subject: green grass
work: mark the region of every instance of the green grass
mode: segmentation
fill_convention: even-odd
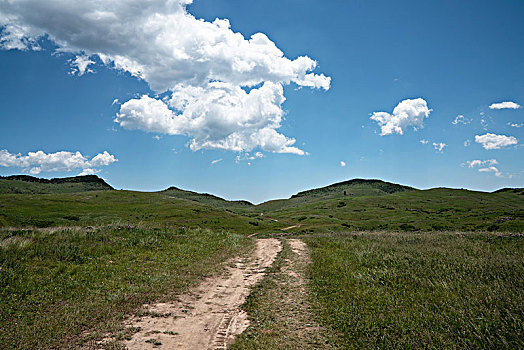
[[[179,189],[175,187],[171,187],[163,191],[157,192],[174,198],[184,199],[198,202],[212,207],[226,209],[241,209],[246,208],[248,209],[254,205],[247,201],[229,201],[213,195],[205,193],[198,193],[190,191],[184,190]]]
[[[89,230],[74,228],[65,228],[20,230],[4,229],[0,231],[0,343],[4,349],[29,349],[70,348],[90,339],[100,337],[101,332],[115,330],[125,316],[137,311],[143,303],[169,299],[203,277],[217,272],[221,262],[246,250],[253,244],[244,236],[225,232],[215,233],[205,230],[143,228],[108,228]]]
[[[168,225],[174,227],[202,227],[217,230],[225,229],[241,233],[272,233],[282,228],[301,224],[286,232],[317,233],[363,230],[412,231],[439,231],[444,230],[521,232],[524,228],[524,193],[522,189],[507,189],[491,193],[440,188],[428,190],[421,190],[376,180],[352,180],[300,193],[289,199],[271,201],[254,206],[244,201],[227,201],[212,195],[195,193],[174,188],[154,193],[112,190],[68,193],[61,193],[63,186],[101,184],[101,178],[82,178],[57,179],[65,183],[39,183],[34,181],[26,183],[48,186],[47,191],[57,192],[45,194],[0,194],[0,227],[4,226],[43,227],[53,226],[104,225],[120,222],[134,224]],[[1,179],[0,184],[0,193],[2,181],[13,184],[21,181]]]
[[[310,270],[313,293],[323,311],[320,316],[325,324],[338,335],[338,344],[343,348],[353,349],[364,348],[423,348],[516,349],[524,347],[524,237],[516,235],[502,235],[491,233],[365,233],[313,237],[305,238],[312,251],[312,263]]]
[[[319,199],[311,198],[295,205],[278,209],[268,213],[271,217],[288,222],[301,223],[300,227],[292,230],[293,232],[314,233],[369,230],[408,231],[434,231],[449,230],[472,231],[500,231],[521,232],[524,228],[524,195],[513,192],[490,193],[448,189],[432,189],[401,192],[389,194],[354,197],[344,196],[342,192],[327,198],[323,197]]]
[[[347,348],[524,348],[524,262],[523,237],[508,233],[524,231],[524,193],[521,188],[490,193],[448,189],[418,190],[378,181],[351,181],[301,193],[291,199],[272,201],[255,206],[248,203],[227,201],[214,196],[175,189],[155,193],[109,190],[91,191],[102,184],[97,178],[83,179],[72,178],[53,182],[8,180],[11,191],[0,181],[0,222],[0,345],[4,348],[68,348],[99,337],[103,332],[117,330],[123,318],[136,311],[142,303],[170,298],[203,276],[216,272],[219,263],[248,249],[252,244],[246,236],[254,232],[266,237],[294,225],[286,234],[303,234],[312,251],[312,264],[309,270],[313,299],[320,310],[319,321],[338,337],[336,346]],[[245,305],[256,321],[254,329],[242,336],[237,346],[270,348],[274,345],[293,348],[297,343],[292,339],[281,341],[289,327],[283,319],[275,317],[274,310],[288,293],[282,288],[281,267],[290,253],[287,245],[268,276]],[[471,233],[441,233],[447,230],[466,231]],[[355,234],[363,230],[376,231]]]
[[[193,201],[174,198],[158,193],[153,193],[116,190],[57,194],[8,194],[0,195],[0,226],[19,227],[89,226],[96,226],[112,224],[133,225],[147,224],[164,227],[207,228],[215,230],[226,230],[246,234],[267,230],[276,227],[275,223],[271,220],[262,218],[254,214],[250,217],[225,210],[215,208]]]

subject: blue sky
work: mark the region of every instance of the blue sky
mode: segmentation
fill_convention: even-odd
[[[520,105],[524,104],[524,3],[520,1],[438,1],[308,1],[196,0],[187,6],[175,0],[172,7],[153,0],[149,8],[140,8],[144,2],[127,0],[114,7],[88,10],[83,2],[59,0],[44,2],[24,0],[20,7],[0,3],[0,23],[3,27],[0,56],[0,175],[31,173],[44,177],[60,177],[95,172],[117,188],[158,191],[170,186],[211,193],[230,199],[246,199],[255,202],[286,197],[299,191],[357,177],[376,178],[422,188],[446,186],[490,191],[503,187],[524,187],[524,110]],[[173,16],[159,23],[143,21],[159,13]],[[223,23],[207,26],[217,18],[229,20],[230,29]],[[273,46],[273,42],[283,52],[281,58]],[[192,46],[206,47],[203,53]]]

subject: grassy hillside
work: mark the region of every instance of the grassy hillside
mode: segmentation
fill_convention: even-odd
[[[247,201],[229,201],[213,195],[205,193],[198,193],[190,191],[182,190],[175,187],[171,187],[163,191],[158,192],[160,193],[173,198],[184,199],[193,201],[197,202],[217,208],[230,209],[234,209],[249,208],[253,206],[253,204]]]
[[[24,193],[20,194],[0,194],[0,226],[34,226],[38,227],[118,224],[139,224],[168,225],[174,227],[203,227],[218,230],[224,229],[248,234],[258,232],[284,232],[280,229],[293,227],[284,231],[306,233],[364,230],[425,231],[453,230],[472,231],[482,230],[497,231],[522,231],[524,227],[524,197],[522,189],[504,189],[491,193],[440,188],[428,190],[419,190],[378,180],[368,180],[356,179],[300,193],[288,199],[271,201],[255,206],[245,201],[230,201],[208,194],[201,194],[172,187],[163,191],[153,193],[111,190],[107,191],[65,192],[98,187],[111,188],[102,180],[95,176],[47,180],[31,180],[9,179],[9,183],[22,183],[34,192],[54,192],[47,194]],[[22,187],[18,185],[17,190],[23,192]]]
[[[354,179],[319,188],[300,192],[287,199],[272,200],[258,205],[255,209],[265,211],[272,211],[287,208],[295,207],[310,203],[333,199],[348,199],[365,196],[381,196],[399,192],[414,191],[415,189],[410,187],[372,179]]]
[[[270,229],[275,227],[275,223],[271,220],[258,217],[250,217],[239,215],[229,211],[218,209],[192,201],[181,199],[176,199],[162,194],[130,191],[97,191],[91,192],[56,194],[39,194],[35,195],[21,194],[8,194],[0,195],[0,226],[48,227],[57,226],[95,226],[111,224],[120,225],[137,225],[144,224],[160,226],[196,228],[207,228],[215,230],[227,230],[246,234]]]
[[[451,230],[474,231],[478,230],[503,231],[522,231],[524,227],[524,196],[517,191],[505,191],[492,193],[447,189],[440,189],[403,191],[390,194],[368,195],[350,197],[339,192],[327,196],[310,198],[304,197],[293,198],[285,205],[273,210],[263,205],[256,207],[266,211],[273,218],[287,222],[293,222],[301,226],[293,228],[290,232],[332,232],[358,230],[390,230],[401,231],[434,230]]]
[[[16,175],[14,176],[0,177],[0,194],[41,194],[64,193],[69,193],[91,191],[111,190],[114,189],[102,179],[95,175],[91,175],[63,178],[44,179],[23,175]]]

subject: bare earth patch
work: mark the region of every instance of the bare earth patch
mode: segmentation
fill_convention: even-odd
[[[244,331],[250,325],[246,313],[240,309],[249,293],[251,287],[263,277],[265,269],[271,265],[282,248],[281,242],[276,239],[260,239],[252,256],[247,258],[239,258],[232,260],[224,275],[207,279],[198,287],[187,294],[180,296],[178,301],[171,303],[160,303],[152,305],[145,305],[142,314],[129,319],[126,323],[127,327],[139,329],[124,345],[129,349],[149,349],[161,347],[168,349],[226,349],[236,336]]]

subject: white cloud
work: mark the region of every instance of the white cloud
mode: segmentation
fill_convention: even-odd
[[[501,177],[502,175],[502,173],[498,170],[499,169],[493,166],[489,166],[491,167],[483,168],[478,169],[479,172],[492,172],[496,175],[494,176]]]
[[[498,135],[490,133],[487,133],[483,135],[475,135],[475,142],[480,143],[484,149],[488,150],[499,149],[506,146],[514,145],[518,143],[518,141],[515,137],[511,136],[502,135]]]
[[[490,166],[498,164],[497,160],[495,159],[490,159],[486,160],[476,160],[468,161],[466,162],[469,168],[473,168],[477,166],[481,166],[479,167],[486,166]]]
[[[508,122],[507,125],[511,127],[518,128],[520,128],[524,126],[524,124],[522,123],[518,124],[516,123],[512,123]]]
[[[440,153],[443,153],[443,149],[448,145],[444,143],[441,143],[443,142],[437,143],[433,142],[433,146],[436,151]]]
[[[90,168],[85,168],[87,169],[83,169],[77,176],[92,175],[96,174],[97,173],[101,171],[96,169]]]
[[[419,141],[420,143],[425,145],[429,143],[429,141],[425,139],[422,139]]]
[[[480,121],[480,123],[483,129],[486,130],[488,129],[488,123],[486,119],[482,118]]]
[[[340,165],[341,167],[345,167],[346,165],[347,164],[343,161],[340,161]]]
[[[248,153],[240,154],[236,156],[236,163],[239,163],[240,161],[247,160],[253,160],[264,157],[264,154],[261,152],[256,152],[255,154],[251,155]],[[249,162],[247,163],[250,165],[251,165]]]
[[[162,138],[158,135],[154,135],[156,136],[153,136],[153,139],[157,140],[157,141],[161,139]]]
[[[82,173],[86,172],[93,173],[100,171],[94,167],[99,167],[106,166],[118,161],[114,156],[105,151],[96,155],[90,160],[84,156],[78,151],[74,153],[66,151],[62,151],[48,154],[42,151],[30,152],[25,156],[18,154],[13,154],[4,149],[0,151],[0,166],[7,167],[13,167],[22,168],[30,173],[35,175],[41,172],[68,172],[77,169],[82,169]]]
[[[88,162],[89,166],[94,167],[106,166],[118,161],[115,157],[116,156],[109,154],[106,150],[102,153],[98,154],[91,159],[92,160]]]
[[[494,103],[489,106],[490,109],[494,109],[498,110],[503,109],[517,109],[521,108],[521,106],[514,102],[508,101],[506,102]]]
[[[428,107],[426,101],[420,97],[416,99],[407,99],[400,102],[394,109],[392,114],[385,112],[374,112],[370,118],[378,123],[381,128],[381,135],[388,135],[396,133],[403,134],[407,127],[412,126],[416,129],[423,128],[423,122],[425,118],[428,118],[431,111]]]
[[[89,65],[92,65],[96,63],[94,61],[90,60],[88,56],[77,56],[75,59],[70,61],[71,63],[72,68],[70,74],[75,75],[81,76],[85,74],[86,73],[93,73],[93,70],[89,69]]]
[[[282,85],[266,82],[261,86],[248,92],[239,87],[224,83],[214,82],[205,87],[179,86],[174,90],[171,98],[165,102],[145,95],[138,99],[132,99],[123,104],[115,119],[124,129],[136,129],[172,135],[191,135],[190,148],[194,151],[202,149],[219,149],[240,152],[248,152],[258,147],[266,151],[277,153],[292,153],[304,156],[305,152],[294,146],[296,141],[281,134],[276,131],[280,126],[284,113],[280,105],[285,101]]]
[[[498,162],[496,159],[480,160],[476,159],[478,160],[467,161],[468,168],[473,168],[478,167],[478,171],[481,172],[490,172],[494,173],[496,177],[502,177],[502,174],[497,167],[494,166],[498,164]]]
[[[212,160],[211,163],[213,165],[222,161],[223,160],[221,157],[220,159]]]
[[[466,147],[469,147],[471,144],[471,140],[467,139],[468,140],[465,140],[463,144],[465,148]]]
[[[464,117],[464,115],[458,115],[452,122],[453,125],[463,124],[466,125],[471,123],[471,119]]]
[[[294,146],[295,140],[277,132],[283,117],[283,86],[293,83],[299,86],[329,90],[331,79],[321,74],[312,73],[318,63],[305,55],[290,60],[264,33],[256,33],[246,39],[242,34],[231,30],[228,19],[217,19],[211,23],[197,18],[187,12],[186,6],[193,0],[130,0],[89,2],[77,0],[25,0],[21,2],[0,2],[0,26],[4,26],[0,41],[0,46],[6,49],[36,49],[38,38],[46,35],[59,47],[59,51],[76,55],[73,65],[79,75],[84,74],[95,61],[145,80],[155,92],[169,95],[162,100],[145,96],[124,102],[115,120],[123,127],[172,135],[184,135],[191,138],[190,144],[191,150],[208,149],[221,149],[235,151],[249,151],[257,147],[270,152],[304,154],[302,150]]]

